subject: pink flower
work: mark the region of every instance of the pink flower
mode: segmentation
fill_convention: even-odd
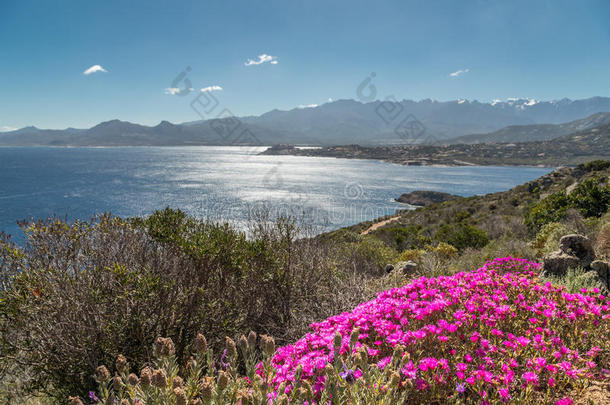
[[[500,395],[500,396],[503,400],[507,400],[511,397],[509,393],[509,390],[505,388],[503,388],[498,391]]]
[[[568,397],[564,397],[564,398],[557,401],[556,404],[557,405],[572,405],[573,403],[573,401]]]
[[[527,383],[536,384],[538,383],[538,379],[539,379],[537,374],[533,372],[527,372],[523,373],[522,377]]]

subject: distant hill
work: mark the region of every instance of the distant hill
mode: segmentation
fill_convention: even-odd
[[[403,145],[370,147],[358,145],[350,145],[303,149],[296,148],[290,145],[276,145],[261,153],[267,155],[291,155],[382,160],[388,162],[406,165],[524,165],[531,166],[536,165],[552,167],[563,165],[575,165],[596,159],[610,159],[610,124],[604,125],[545,141],[510,143],[494,143],[435,145]]]
[[[32,127],[26,127],[16,131],[0,133],[0,145],[24,146],[41,145],[70,146],[129,146],[232,145],[236,144],[267,145],[282,143],[296,144],[333,145],[357,144],[371,146],[422,143],[453,138],[471,134],[483,134],[487,137],[508,138],[511,133],[520,133],[519,137],[528,138],[527,131],[539,131],[545,138],[557,133],[566,134],[576,129],[588,128],[593,124],[584,123],[557,129],[553,125],[582,119],[593,114],[610,111],[610,97],[594,97],[582,100],[537,101],[529,99],[513,99],[483,103],[476,101],[460,100],[441,102],[428,99],[419,101],[405,100],[390,103],[378,101],[363,103],[352,100],[340,100],[313,107],[297,108],[287,111],[274,110],[258,116],[206,120],[177,124],[164,121],[155,126],[146,126],[118,120],[107,121],[88,129],[45,130]],[[504,130],[507,135],[488,135],[508,126],[529,126],[535,124],[545,124],[536,129],[519,130],[511,127]]]
[[[588,117],[563,124],[541,124],[529,125],[509,126],[497,131],[486,134],[478,134],[462,136],[457,138],[451,139],[450,142],[455,144],[462,143],[470,144],[477,143],[502,143],[521,142],[542,141],[549,140],[580,131],[600,126],[606,124],[610,124],[610,112],[594,114]]]

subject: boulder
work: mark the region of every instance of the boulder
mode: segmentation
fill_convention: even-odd
[[[591,269],[595,271],[606,286],[610,289],[610,263],[600,260],[595,260],[590,265]]]
[[[568,268],[575,268],[581,266],[581,261],[579,257],[572,255],[566,253],[562,251],[556,251],[546,255],[543,259],[544,264],[542,274],[548,276],[548,275],[557,276],[562,276],[566,274]]]
[[[394,266],[391,264],[387,264],[385,267],[385,271],[386,273],[390,273],[393,269],[394,271]]]
[[[411,273],[417,270],[418,269],[418,265],[414,262],[409,260],[410,261],[403,261],[399,262],[396,266],[397,271],[401,271],[404,273]]]
[[[574,256],[580,259],[582,267],[588,267],[595,258],[595,255],[592,243],[590,239],[582,235],[573,234],[563,236],[560,240],[560,249],[564,254]]]

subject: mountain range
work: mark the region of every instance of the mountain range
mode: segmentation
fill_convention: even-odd
[[[155,126],[146,126],[118,120],[106,121],[88,129],[49,130],[27,127],[15,131],[0,133],[0,146],[23,146],[44,145],[59,146],[146,146],[213,145],[269,145],[281,143],[325,145],[355,144],[368,145],[385,145],[439,141],[443,143],[511,142],[527,140],[544,140],[610,122],[609,114],[597,114],[610,111],[610,97],[593,97],[580,100],[537,101],[532,99],[512,99],[487,103],[465,100],[443,101],[427,100],[377,101],[367,103],[351,100],[339,100],[318,106],[292,109],[287,111],[273,110],[259,116],[235,117],[203,120],[176,124],[164,121]]]

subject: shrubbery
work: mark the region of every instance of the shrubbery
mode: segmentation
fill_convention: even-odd
[[[96,398],[130,404],[139,399],[150,405],[167,404],[257,404],[318,403],[322,404],[421,403],[519,403],[570,404],[572,392],[581,393],[591,382],[607,379],[609,363],[610,301],[595,290],[571,294],[548,283],[540,285],[537,275],[539,264],[520,259],[503,258],[491,261],[476,271],[435,278],[422,277],[402,287],[383,292],[374,300],[363,303],[350,312],[334,316],[312,325],[311,332],[293,344],[276,349],[273,340],[263,336],[256,350],[257,335],[242,336],[237,345],[228,338],[221,361],[213,363],[198,336],[192,345],[193,358],[183,366],[175,361],[172,341],[160,339],[155,350],[159,355],[153,369],[145,369],[138,375],[127,375],[124,358],[118,357],[116,365],[119,375],[113,378],[105,367],[98,369],[99,390],[91,394]],[[240,373],[237,347],[246,365]],[[80,405],[80,399],[74,398],[71,404]]]
[[[459,250],[463,250],[466,248],[482,248],[490,241],[487,233],[473,225],[468,224],[464,222],[459,222],[457,223],[441,225],[436,235],[436,239],[442,242],[445,242],[453,246]]]
[[[608,211],[610,204],[610,189],[607,176],[594,176],[583,181],[575,187],[569,195],[562,191],[554,193],[536,203],[529,211],[526,216],[526,223],[533,229],[538,230],[543,226],[551,222],[561,222],[565,217],[568,210],[572,208],[577,210],[585,217],[599,217]]]
[[[182,212],[167,209],[144,219],[128,220],[105,216],[91,222],[66,223],[57,219],[28,225],[26,245],[21,249],[5,239],[0,240],[0,329],[0,362],[20,364],[20,377],[26,391],[48,390],[50,395],[63,398],[68,393],[83,392],[95,385],[92,376],[96,366],[122,352],[136,370],[151,360],[150,346],[157,335],[171,337],[175,343],[178,362],[184,362],[188,357],[187,344],[204,329],[212,347],[218,346],[225,335],[235,335],[243,330],[253,329],[261,333],[273,333],[281,342],[299,337],[311,321],[348,309],[375,292],[367,290],[366,260],[385,264],[391,251],[375,238],[365,238],[354,246],[348,245],[345,255],[339,256],[315,238],[299,239],[299,232],[293,221],[281,218],[274,221],[258,221],[249,231],[249,238],[225,224],[213,224],[187,217]]]

